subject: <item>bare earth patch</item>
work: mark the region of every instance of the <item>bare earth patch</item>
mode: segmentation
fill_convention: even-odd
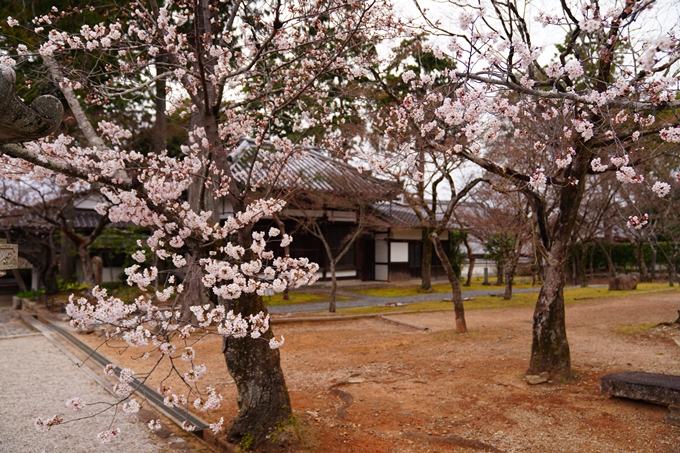
[[[644,371],[680,375],[680,348],[672,339],[680,339],[678,326],[656,326],[676,319],[680,298],[675,291],[631,296],[626,298],[590,301],[567,306],[567,330],[572,353],[573,381],[530,386],[523,379],[530,352],[532,309],[473,310],[466,314],[470,334],[455,335],[453,312],[398,315],[392,317],[430,329],[423,331],[375,319],[322,323],[304,323],[275,326],[275,334],[287,337],[281,350],[283,366],[292,400],[301,441],[289,451],[386,453],[413,452],[680,452],[680,429],[664,422],[666,407],[607,397],[599,393],[599,376],[618,371]],[[236,389],[226,370],[221,353],[221,339],[213,338],[196,345],[198,363],[206,363],[209,372],[202,384],[217,387],[226,398],[218,416],[225,416],[225,422],[236,417]],[[141,369],[140,362],[129,359],[131,351],[121,354],[106,348],[101,350],[119,364]],[[95,335],[81,336],[92,345],[98,341]]]

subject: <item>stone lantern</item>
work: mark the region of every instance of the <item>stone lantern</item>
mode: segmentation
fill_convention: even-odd
[[[7,270],[16,269],[18,266],[18,245],[14,244],[8,244],[5,239],[0,239],[0,277],[4,276]]]
[[[19,145],[14,144],[35,140],[50,134],[60,125],[63,114],[63,107],[60,101],[53,96],[47,95],[37,97],[28,107],[14,92],[16,77],[14,70],[10,67],[0,64],[0,154],[4,154],[7,147],[11,152],[11,147]],[[18,246],[0,239],[0,276],[4,276],[7,270],[16,269],[18,265]]]

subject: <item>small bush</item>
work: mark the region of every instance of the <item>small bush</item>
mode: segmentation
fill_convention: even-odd
[[[73,279],[65,279],[63,280],[57,280],[57,286],[61,292],[72,292],[79,291],[88,289],[86,283],[80,283]]]
[[[45,294],[45,290],[43,289],[38,289],[40,290],[36,290],[24,291],[17,294],[17,297],[22,298],[28,298],[32,300],[35,300],[36,298]]]

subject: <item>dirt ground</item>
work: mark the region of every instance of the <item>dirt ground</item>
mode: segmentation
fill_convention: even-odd
[[[285,335],[286,343],[281,349],[282,363],[296,416],[295,425],[301,441],[290,451],[327,453],[476,452],[680,452],[680,428],[668,425],[664,419],[668,411],[665,407],[604,396],[599,391],[599,377],[618,371],[644,371],[680,375],[680,348],[673,339],[680,341],[680,329],[675,325],[658,325],[676,320],[680,306],[680,296],[676,291],[641,294],[621,299],[591,300],[567,306],[567,326],[574,376],[571,381],[529,386],[524,379],[530,351],[532,309],[479,310],[466,312],[469,334],[455,334],[453,312],[394,315],[390,317],[428,328],[424,331],[379,319],[275,325],[275,335]],[[204,384],[216,387],[226,397],[219,412],[207,418],[224,416],[226,422],[236,417],[236,388],[227,373],[220,351],[220,339],[203,341],[196,358],[209,367]],[[129,360],[130,353],[107,352],[118,363],[139,369],[139,361]],[[94,335],[85,336],[92,345],[97,341]]]

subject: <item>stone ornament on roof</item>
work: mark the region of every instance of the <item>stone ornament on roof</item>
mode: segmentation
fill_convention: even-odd
[[[15,72],[11,67],[0,65],[0,145],[13,143],[17,143],[35,140],[48,135],[56,129],[61,122],[63,114],[63,107],[61,103],[56,97],[48,95],[39,96],[28,106],[18,97],[14,91],[16,80]]]

